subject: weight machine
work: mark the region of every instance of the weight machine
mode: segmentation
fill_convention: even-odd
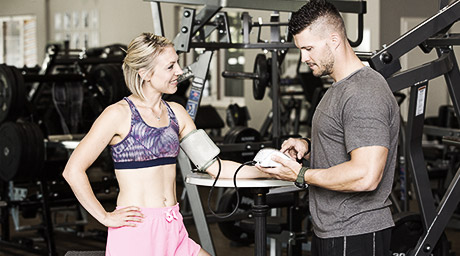
[[[201,48],[206,50],[198,58],[196,62],[184,68],[184,74],[181,80],[192,78],[190,94],[186,109],[193,120],[197,113],[209,68],[209,64],[214,50],[234,48],[239,49],[264,49],[271,53],[271,67],[266,66],[265,56],[258,56],[254,69],[254,73],[238,73],[224,72],[223,77],[244,78],[253,79],[253,91],[256,99],[263,97],[266,88],[271,83],[272,103],[272,141],[239,145],[226,145],[234,150],[243,150],[247,149],[258,150],[267,146],[279,148],[281,141],[280,102],[279,88],[280,90],[279,66],[288,50],[295,47],[291,36],[281,37],[280,26],[287,26],[286,22],[280,22],[279,12],[292,12],[298,10],[305,2],[295,0],[283,1],[272,0],[264,1],[262,5],[257,1],[233,0],[226,1],[210,0],[145,0],[150,1],[155,33],[159,35],[164,35],[160,3],[169,3],[191,5],[200,5],[204,6],[198,14],[194,8],[184,7],[182,12],[179,32],[173,41],[177,52],[181,53],[188,52],[192,48]],[[188,199],[192,202],[191,208],[202,247],[211,254],[216,255],[197,188],[197,186],[185,183],[186,176],[191,173],[192,167],[186,155],[181,151],[178,157],[178,162],[187,192]],[[252,17],[245,11],[242,16],[242,25],[243,43],[232,43],[226,12],[222,12],[221,8],[237,8],[273,11],[269,22],[265,23],[259,22],[252,22]],[[366,12],[366,1],[330,1],[342,12],[356,13],[358,17],[358,39],[349,42],[354,46],[359,45],[363,38],[363,16]],[[266,255],[265,240],[264,234],[256,233],[255,241],[262,244],[256,247],[255,255]],[[270,29],[270,39],[265,41],[260,40],[260,28],[267,25]],[[259,28],[258,39],[256,43],[250,43],[250,33],[253,28]],[[205,39],[214,31],[218,32],[218,42],[206,42]],[[254,201],[266,206],[265,195],[255,196]],[[269,207],[261,207],[257,212],[265,218]],[[290,254],[299,255],[301,247],[299,242],[295,249],[298,253],[290,251]],[[300,224],[291,231],[294,232],[300,231]]]
[[[393,92],[406,88],[411,88],[410,93],[409,114],[406,129],[406,153],[407,157],[406,161],[412,173],[422,220],[423,232],[416,245],[407,255],[416,256],[433,254],[436,244],[441,237],[460,200],[460,170],[457,171],[437,209],[430,189],[430,185],[421,143],[424,130],[425,109],[428,84],[428,81],[442,75],[444,76],[457,118],[460,118],[460,71],[452,45],[460,45],[460,34],[447,33],[451,26],[460,19],[460,1],[455,1],[448,5],[448,0],[442,0],[439,5],[441,10],[375,54],[368,60],[371,66],[385,77]],[[399,58],[418,45],[426,54],[434,49],[439,57],[435,60],[401,72],[401,66]],[[446,129],[436,129],[436,133],[441,136],[458,136],[458,134]]]

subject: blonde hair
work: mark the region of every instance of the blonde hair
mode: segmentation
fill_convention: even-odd
[[[173,47],[174,45],[171,41],[164,37],[145,32],[133,39],[128,46],[122,67],[126,84],[131,93],[143,99],[145,99],[142,87],[144,80],[139,74],[139,70],[144,69],[148,75],[153,72],[154,62],[155,58],[161,54],[166,47]]]

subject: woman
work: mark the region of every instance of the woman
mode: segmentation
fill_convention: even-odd
[[[176,158],[179,152],[179,140],[195,129],[195,124],[183,107],[176,103],[166,102],[161,99],[163,93],[172,94],[177,90],[177,80],[182,71],[178,63],[178,57],[171,42],[166,38],[148,33],[143,33],[129,44],[123,66],[125,81],[132,95],[106,108],[94,123],[92,127],[70,157],[63,174],[82,206],[98,221],[109,228],[105,255],[210,255],[189,238],[182,219],[176,197]],[[111,148],[119,190],[116,209],[112,212],[107,212],[95,196],[91,188],[86,171],[108,144]],[[230,177],[240,164],[224,160],[222,177]],[[267,176],[253,167],[247,167],[238,176],[246,178]],[[212,175],[216,175],[218,166],[217,161],[206,170]]]

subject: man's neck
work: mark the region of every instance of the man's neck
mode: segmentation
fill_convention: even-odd
[[[345,78],[354,72],[364,67],[364,65],[361,61],[356,55],[351,47],[347,45],[343,51],[343,53],[337,55],[335,60],[333,73],[330,75],[333,79],[336,83],[337,82]]]

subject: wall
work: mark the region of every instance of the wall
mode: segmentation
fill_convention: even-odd
[[[38,63],[41,64],[43,60],[46,44],[54,41],[54,14],[57,12],[63,13],[68,11],[97,10],[99,18],[99,37],[100,45],[104,45],[116,43],[128,44],[130,40],[142,32],[147,31],[153,31],[153,21],[149,2],[138,0],[129,1],[123,0],[79,0],[75,1],[69,0],[17,0],[13,1],[5,0],[1,0],[0,16],[21,15],[36,15],[37,19],[37,41]],[[177,30],[176,22],[168,22],[164,24],[166,36],[173,39]],[[173,5],[169,4],[162,4],[163,17],[168,17],[168,13],[172,13]]]
[[[84,10],[87,11],[97,10],[99,19],[99,36],[100,46],[104,45],[116,43],[128,44],[131,39],[143,32],[153,32],[153,24],[151,11],[149,2],[145,2],[141,0],[128,1],[122,0],[81,0],[77,1],[67,0],[50,0],[50,17],[54,17],[57,12],[61,13]],[[51,39],[54,39],[54,28],[51,23]]]
[[[403,1],[397,0],[383,0],[380,4],[380,36],[382,44],[389,44],[401,35],[401,30],[400,32],[401,24],[401,17],[423,17],[427,18],[435,13],[439,10],[439,5],[438,1],[430,0],[407,0]]]

